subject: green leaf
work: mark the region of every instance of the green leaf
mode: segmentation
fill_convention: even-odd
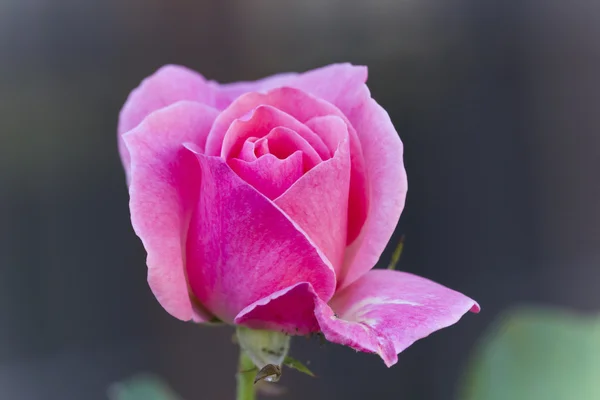
[[[297,370],[312,377],[316,377],[315,376],[304,364],[297,360],[289,356],[286,356],[283,363],[286,366]]]
[[[487,334],[478,350],[472,358],[461,393],[459,400],[600,400],[600,318],[583,316],[553,309],[520,309],[508,314]]]
[[[157,377],[150,375],[139,375],[130,379],[114,384],[109,388],[108,393],[109,399],[114,400],[181,400],[166,383]]]

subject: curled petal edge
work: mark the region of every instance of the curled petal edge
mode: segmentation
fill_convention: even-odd
[[[316,295],[310,283],[302,282],[274,293],[244,308],[236,317],[234,322],[251,328],[276,330],[293,335],[303,335],[320,331],[328,341],[347,346],[359,351],[378,354],[389,368],[398,361],[397,355],[416,341],[423,338],[436,331],[454,324],[468,311],[478,313],[481,309],[475,301],[455,291],[421,277],[399,271],[374,270],[335,296],[328,304]],[[382,297],[379,292],[373,292],[369,295],[364,294],[389,280],[392,286],[400,280],[405,280],[409,286],[415,283],[422,288],[430,288],[428,292],[414,293],[402,292],[408,288],[400,285],[397,297],[393,298]],[[416,302],[415,296],[421,299],[421,303]],[[390,274],[395,274],[393,279],[389,279]]]

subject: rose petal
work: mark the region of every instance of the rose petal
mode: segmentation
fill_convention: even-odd
[[[306,123],[315,117],[328,116],[337,116],[346,122],[349,135],[349,140],[351,160],[351,174],[348,213],[348,225],[347,244],[352,243],[359,233],[367,216],[367,212],[369,204],[369,185],[366,175],[366,169],[359,140],[353,126],[339,109],[330,103],[299,90],[288,88],[279,88],[268,93],[270,99],[276,107],[293,116],[300,121]]]
[[[299,89],[315,96],[323,99],[337,106],[342,105],[346,102],[353,99],[367,80],[368,72],[367,67],[363,66],[357,66],[347,63],[333,64],[299,74],[292,79],[288,78],[288,82],[283,85]]]
[[[238,97],[248,92],[263,92],[276,88],[286,86],[298,88],[326,99],[335,104],[350,96],[350,92],[357,84],[366,82],[367,71],[366,67],[347,64],[333,64],[328,66],[301,73],[282,73],[251,82],[238,82],[218,85],[215,81],[207,81],[201,74],[185,67],[177,65],[165,65],[143,81],[129,96],[120,114],[118,129],[118,144],[121,157],[129,182],[129,154],[120,136],[137,125],[151,112],[181,100],[190,100],[206,104],[221,110],[225,109]]]
[[[264,155],[269,154],[269,149],[268,140],[260,140],[264,138],[261,138],[256,141],[255,146],[255,152],[258,158],[259,157],[264,156]]]
[[[241,149],[246,138],[255,137],[261,138],[277,127],[286,127],[296,132],[306,143],[303,150],[306,154],[314,154],[319,160],[331,158],[331,153],[323,143],[320,137],[290,115],[276,108],[266,104],[257,104],[246,112],[245,101],[260,94],[254,93],[244,96],[221,114],[215,122],[212,132],[213,138],[218,136],[221,141],[213,149],[207,142],[207,149],[212,148],[206,155],[220,155],[225,159],[237,156]]]
[[[387,366],[397,363],[397,355],[417,340],[425,337],[438,330],[454,324],[468,311],[479,312],[480,308],[476,302],[462,294],[431,281],[408,273],[389,270],[372,270],[342,291],[338,292],[328,305],[338,314],[335,318],[323,303],[317,306],[315,313],[323,334],[330,341],[352,347],[358,350],[376,352],[382,357]]]
[[[234,321],[237,324],[246,326],[253,329],[265,329],[283,332],[292,335],[304,335],[310,333],[319,331],[319,327],[314,313],[315,305],[315,297],[317,297],[311,284],[307,282],[301,282],[273,293],[259,300],[244,308],[236,317]]]
[[[228,162],[229,166],[244,180],[265,196],[272,200],[276,198],[286,191],[290,186],[302,176],[303,172],[303,155],[301,151],[296,151],[284,160],[280,159],[271,154],[267,154],[251,162],[247,162],[239,159],[230,159]]]
[[[259,157],[267,154],[271,154],[281,159],[285,159],[298,150],[302,151],[303,159],[303,170],[307,171],[311,169],[322,161],[319,156],[303,137],[302,137],[295,131],[285,127],[280,126],[275,128],[267,135],[257,140],[255,144],[257,153]]]
[[[342,140],[349,140],[349,133],[348,126],[345,121],[345,120],[338,116],[332,115],[328,115],[326,116],[317,116],[306,121],[305,125],[318,135],[323,141],[327,147],[331,149],[332,153],[336,152]]]
[[[203,76],[196,72],[181,66],[171,65],[166,65],[157,70],[154,74],[143,80],[141,84],[131,92],[120,113],[118,127],[118,144],[122,162],[129,182],[130,156],[121,135],[137,126],[150,113],[179,101],[188,100],[211,105],[216,86],[206,81]],[[204,146],[205,135],[198,144]]]
[[[370,184],[370,204],[367,218],[359,237],[348,248],[345,262],[344,271],[338,279],[340,287],[347,286],[371,269],[378,261],[390,238],[397,224],[403,209],[407,190],[407,180],[403,162],[403,145],[386,111],[370,97],[368,90],[364,85],[361,97],[357,99],[355,104],[344,111],[354,127],[360,139]]]
[[[240,96],[249,92],[265,92],[274,88],[286,86],[291,82],[295,80],[298,75],[299,74],[291,72],[293,73],[282,73],[270,76],[254,81],[245,81],[220,84],[217,96],[217,106],[221,109],[225,109]]]
[[[397,362],[397,355],[417,340],[455,323],[468,311],[479,312],[479,305],[468,297],[424,278],[402,272],[386,270],[373,270],[344,290],[334,296],[329,305],[316,295],[310,284],[303,282],[274,293],[245,308],[236,318],[234,322],[258,329],[281,330],[290,334],[304,334],[321,330],[327,340],[362,351],[379,354],[388,367]]]
[[[298,88],[330,102],[339,108],[355,129],[361,144],[364,163],[370,186],[370,200],[368,218],[364,223],[360,237],[350,244],[343,274],[337,278],[340,285],[346,286],[368,271],[377,263],[395,228],[403,208],[407,189],[407,180],[402,160],[403,150],[402,143],[385,110],[378,105],[371,97],[368,89],[365,84],[368,75],[366,67],[347,64],[335,64],[299,75],[285,85]],[[349,215],[353,215],[352,209]]]
[[[265,136],[258,139],[252,144],[248,140],[264,134],[262,131],[280,123],[294,126],[301,131],[310,131],[307,127],[302,125],[290,116],[270,107],[259,107],[254,113],[250,120],[244,121],[236,120],[228,132],[226,137],[230,142],[238,141],[229,151],[234,154],[238,152],[239,142],[244,141],[237,156],[249,159],[252,146],[254,150],[254,158],[259,157],[260,162],[253,161],[249,163],[235,158],[229,158],[228,163],[237,174],[270,199],[276,198],[289,188],[305,172],[311,169],[322,160],[306,140],[295,131],[283,126],[276,126]],[[294,157],[288,160],[290,156],[298,151],[299,158]],[[296,164],[296,160],[300,160],[299,169]]]
[[[185,141],[203,142],[217,113],[214,109],[198,103],[188,102],[180,102],[151,114],[139,125],[123,137],[131,158],[130,209],[133,228],[142,241],[147,252],[148,281],[152,291],[160,303],[170,314],[182,320],[206,321],[212,317],[206,313],[194,312],[194,305],[189,294],[182,256],[188,222],[196,202],[199,185],[200,174],[196,161],[182,145]]]
[[[254,137],[250,137],[245,141],[239,154],[238,153],[238,158],[247,162],[251,162],[257,160],[257,156],[256,154],[255,143],[258,138]]]
[[[261,155],[270,154],[280,159],[285,159],[295,152],[301,150],[302,152],[306,150],[309,151],[312,149],[303,138],[301,138],[294,130],[280,126],[271,130],[268,135],[257,140],[256,146],[261,149]]]
[[[268,105],[292,116],[299,121],[304,123],[315,117],[332,115],[340,117],[347,123],[350,141],[351,163],[350,199],[348,211],[348,231],[347,242],[351,244],[358,235],[366,218],[369,201],[368,196],[369,190],[365,172],[365,165],[359,140],[355,131],[348,120],[337,107],[326,101],[319,99],[300,90],[287,87],[274,89],[265,94],[257,93],[248,93],[240,97],[226,110],[217,118],[206,141],[206,155],[220,155],[227,128],[232,122],[259,106]],[[331,153],[336,150],[328,148],[319,136],[315,135],[318,140],[314,139],[310,143],[324,160],[330,157],[323,157],[323,153]]]
[[[328,116],[313,120],[312,127],[318,130],[327,130],[330,138],[339,144],[333,158],[323,162],[305,174],[292,185],[285,193],[275,200],[276,204],[295,222],[302,228],[329,260],[337,274],[341,269],[346,246],[348,202],[350,179],[350,161],[349,142],[347,126],[341,118],[333,116]]]
[[[335,287],[335,274],[327,259],[302,230],[268,199],[237,176],[222,158],[203,155],[191,145],[190,149],[195,151],[202,172],[200,193],[197,206],[190,224],[187,246],[187,270],[189,283],[196,297],[210,310],[224,321],[229,322],[246,306],[272,293],[302,281],[310,282],[318,295],[326,299],[332,297]]]
[[[275,75],[255,81],[230,83],[220,85],[219,94],[223,105],[227,106],[242,94],[249,92],[265,92],[278,87],[290,87],[299,89],[325,99],[334,104],[352,95],[354,90],[366,82],[367,76],[367,68],[363,66],[355,66],[348,63],[338,63],[300,73],[285,73]]]

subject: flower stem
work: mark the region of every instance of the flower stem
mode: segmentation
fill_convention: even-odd
[[[256,398],[254,383],[254,377],[256,374],[256,367],[245,351],[240,348],[240,353],[237,377],[237,393],[236,400],[255,400]]]

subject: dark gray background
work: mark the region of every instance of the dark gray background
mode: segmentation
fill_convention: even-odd
[[[401,268],[435,280],[470,295],[481,303],[483,312],[414,345],[400,356],[398,365],[388,370],[376,356],[359,354],[345,348],[297,339],[291,352],[302,360],[310,360],[318,380],[287,372],[282,382],[291,389],[288,399],[451,399],[475,341],[500,311],[520,302],[562,305],[582,310],[600,309],[600,134],[600,2],[433,0],[346,1],[338,0],[271,1],[47,0],[0,0],[0,399],[104,399],[107,384],[142,370],[162,374],[185,399],[232,399],[236,353],[229,328],[204,328],[176,321],[163,311],[146,286],[145,251],[130,227],[126,187],[116,147],[116,116],[129,91],[163,63],[180,63],[201,71],[208,78],[226,81],[255,78],[282,71],[301,71],[341,60],[369,66],[371,93],[389,112],[405,144],[409,186],[408,201],[397,232],[408,236]]]

